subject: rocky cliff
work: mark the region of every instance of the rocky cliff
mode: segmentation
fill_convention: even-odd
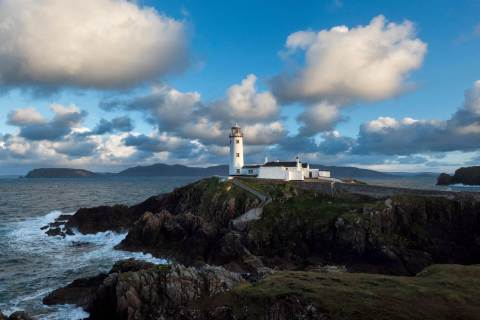
[[[208,226],[223,227],[227,226],[230,220],[241,214],[246,210],[258,206],[259,200],[252,195],[236,187],[229,182],[222,183],[216,178],[207,178],[174,190],[170,193],[154,196],[139,204],[129,207],[122,205],[92,207],[94,208],[81,208],[72,216],[62,215],[54,222],[45,227],[47,234],[55,236],[70,233],[76,230],[84,234],[96,233],[109,230],[116,231],[123,231],[133,226],[135,222],[146,212],[159,213],[165,210],[175,215],[182,214],[191,214],[199,218],[198,223],[203,223]]]
[[[453,184],[476,185],[480,185],[480,166],[475,166],[471,167],[463,167],[456,170],[453,176],[449,175],[445,173],[440,174],[437,180],[437,185],[449,185]]]
[[[172,197],[169,206],[164,206],[161,212],[144,214],[133,226],[125,240],[119,245],[119,249],[149,252],[160,257],[170,257],[188,265],[195,265],[203,263],[222,265],[231,270],[254,273],[264,267],[287,269],[326,264],[342,264],[352,271],[413,275],[432,263],[480,263],[480,202],[469,196],[445,196],[398,195],[384,199],[378,199],[363,195],[341,193],[332,198],[321,190],[306,190],[300,185],[293,183],[272,184],[255,181],[252,186],[274,197],[272,203],[265,207],[261,219],[250,223],[246,229],[238,230],[227,223],[235,215],[225,216],[225,210],[212,203],[208,211],[192,210],[196,191],[190,188],[182,200]]]
[[[480,202],[477,195],[456,193],[380,190],[359,186],[337,187],[334,193],[327,185],[314,185],[245,179],[241,182],[273,199],[263,209],[261,217],[238,229],[231,221],[261,203],[255,196],[229,181],[223,182],[211,177],[129,208],[103,207],[79,210],[73,217],[67,217],[65,225],[86,232],[109,229],[130,228],[127,236],[117,249],[149,252],[159,257],[169,257],[173,262],[168,267],[130,260],[116,264],[109,273],[75,281],[66,287],[56,290],[45,298],[45,304],[75,303],[90,312],[90,319],[195,319],[199,320],[230,319],[449,319],[455,316],[459,319],[479,319],[479,266],[429,266],[435,263],[480,264]]]
[[[239,274],[227,271],[221,267],[205,266],[198,268],[185,267],[181,265],[156,265],[134,260],[126,260],[116,263],[109,273],[95,277],[95,282],[91,278],[75,281],[66,287],[56,290],[48,295],[43,302],[47,304],[75,304],[81,306],[90,313],[90,320],[100,320],[109,319],[113,320],[164,319],[194,319],[201,314],[197,305],[201,299],[207,299],[225,292],[246,282]]]

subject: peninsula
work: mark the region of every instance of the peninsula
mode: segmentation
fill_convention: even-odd
[[[107,206],[81,209],[71,216],[64,216],[45,228],[47,233],[60,236],[74,232],[93,233],[109,230],[117,231],[128,230],[127,236],[116,249],[145,252],[170,260],[168,265],[158,265],[132,260],[118,262],[110,272],[78,280],[49,294],[43,301],[47,304],[75,304],[90,312],[90,319],[151,319],[151,314],[166,319],[177,319],[173,315],[183,314],[185,319],[447,319],[457,316],[454,311],[462,310],[462,319],[475,319],[479,311],[480,267],[473,265],[480,263],[480,194],[412,190],[341,183],[269,180],[246,177],[236,177],[229,180],[214,178],[203,179],[165,194],[154,196],[135,206]]]

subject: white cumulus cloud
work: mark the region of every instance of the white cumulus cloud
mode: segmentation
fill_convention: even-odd
[[[183,23],[161,14],[151,8],[141,7],[135,2],[123,0],[2,0],[0,4],[0,85],[11,87],[18,86],[30,86],[61,87],[65,86],[95,88],[112,88],[129,86],[158,77],[183,67],[186,62],[186,40],[185,27]]]
[[[273,81],[274,93],[282,99],[287,101],[298,100],[316,101],[326,99],[342,104],[357,100],[376,101],[388,98],[398,94],[405,89],[405,82],[409,73],[421,65],[427,49],[426,44],[416,37],[414,26],[409,20],[399,24],[389,22],[382,16],[377,16],[368,25],[355,27],[350,29],[345,26],[337,26],[330,29],[317,32],[311,31],[302,31],[291,34],[287,39],[286,46],[289,51],[305,50],[305,64],[303,68],[293,75],[281,75]]]

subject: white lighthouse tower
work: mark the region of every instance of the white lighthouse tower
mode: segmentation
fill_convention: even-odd
[[[229,136],[230,144],[230,158],[229,171],[229,175],[242,175],[242,169],[244,165],[243,140],[243,134],[240,127],[236,124],[232,128]]]

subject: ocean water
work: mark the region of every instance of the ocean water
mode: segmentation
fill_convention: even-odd
[[[66,305],[50,307],[44,306],[41,301],[47,293],[80,277],[96,275],[100,272],[109,270],[115,261],[132,257],[159,263],[166,263],[161,259],[157,259],[149,255],[119,251],[112,248],[127,235],[110,232],[105,232],[92,235],[75,235],[64,238],[47,236],[40,228],[64,213],[73,213],[80,208],[102,205],[125,204],[130,205],[140,202],[153,195],[170,191],[174,188],[191,182],[199,178],[191,177],[167,178],[163,177],[137,178],[109,177],[111,178],[57,179],[0,179],[0,310],[7,314],[17,310],[26,310],[38,319],[65,320],[83,319],[86,315],[81,309]],[[371,184],[402,187],[464,191],[480,191],[480,187],[465,187],[461,186],[445,187],[435,186],[435,177],[412,177],[388,179],[359,179]]]
[[[50,307],[44,306],[41,301],[46,294],[54,289],[67,284],[76,278],[95,275],[103,271],[108,271],[115,262],[122,259],[133,257],[159,263],[166,263],[161,259],[157,259],[149,255],[120,251],[112,249],[127,235],[110,232],[105,232],[92,235],[75,235],[64,238],[47,236],[40,228],[64,213],[73,213],[80,208],[102,205],[123,204],[130,205],[140,202],[153,195],[170,191],[175,187],[184,185],[197,179],[193,177],[166,178],[162,177],[148,178],[125,178],[114,177],[99,179],[95,178],[79,179],[0,179],[0,309],[6,314],[19,310],[26,310],[38,319],[83,319],[86,315],[81,309],[66,305]]]
[[[472,186],[459,184],[447,186],[437,186],[436,184],[437,176],[426,176],[403,176],[383,178],[358,178],[358,180],[363,181],[369,184],[373,185],[388,186],[392,187],[409,188],[418,189],[439,190],[443,191],[466,192],[480,192],[480,185],[476,186]]]

